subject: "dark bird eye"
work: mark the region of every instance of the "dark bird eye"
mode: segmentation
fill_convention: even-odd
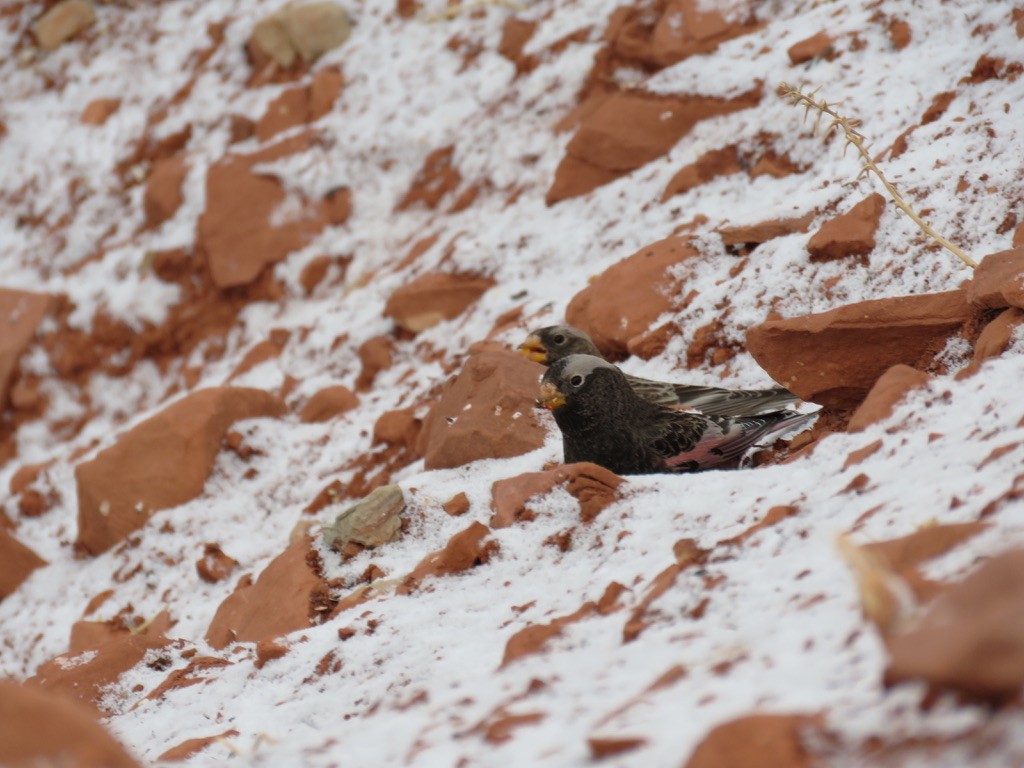
[[[577,387],[581,386],[584,380],[583,376],[578,374],[571,377],[570,382],[571,386]]]
[[[556,345],[563,345],[566,341],[566,337],[562,334],[558,334],[554,336],[553,340]]]

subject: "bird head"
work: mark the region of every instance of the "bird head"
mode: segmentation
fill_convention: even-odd
[[[538,405],[552,411],[564,406],[586,387],[589,380],[597,370],[609,369],[621,377],[621,373],[611,364],[598,357],[582,354],[574,354],[559,360],[552,364],[542,378]]]
[[[531,360],[547,366],[572,354],[585,354],[600,357],[600,353],[587,334],[576,328],[565,325],[556,325],[534,330],[519,347],[519,352]]]

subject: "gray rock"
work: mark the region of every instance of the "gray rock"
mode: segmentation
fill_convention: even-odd
[[[394,540],[398,536],[401,526],[401,514],[406,507],[400,486],[392,484],[378,488],[356,504],[346,509],[337,516],[332,524],[324,527],[322,534],[327,545],[336,549],[340,549],[350,542],[367,547],[379,546]]]

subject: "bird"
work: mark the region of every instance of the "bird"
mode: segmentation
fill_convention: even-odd
[[[754,390],[720,388],[655,381],[625,374],[630,385],[642,399],[670,407],[689,407],[707,415],[746,416],[783,407],[800,400],[793,393],[782,387]],[[531,360],[549,366],[571,354],[586,354],[604,359],[597,347],[584,331],[567,325],[554,325],[532,331],[519,348],[519,352]]]
[[[620,475],[687,472],[738,464],[748,450],[760,441],[768,441],[809,423],[817,414],[785,410],[747,416],[727,417],[669,408],[639,397],[622,371],[601,357],[574,353],[553,363],[543,375],[537,404],[551,411],[562,435],[565,463],[592,462]]]

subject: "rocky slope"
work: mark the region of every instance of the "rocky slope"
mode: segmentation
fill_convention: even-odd
[[[1024,8],[993,2],[700,2],[366,3],[165,0],[159,3],[16,0],[0,9],[0,267],[0,668],[0,762],[17,765],[55,754],[79,764],[526,765],[764,765],[1003,766],[1024,760],[1022,587],[1024,230]],[[511,351],[532,328],[568,319],[632,374],[750,388],[778,381],[823,409],[815,429],[733,471],[622,478],[594,465],[560,466],[561,442],[551,418],[533,407],[540,367]],[[861,122],[873,156],[916,210],[980,264],[973,270],[920,232],[834,134],[777,95],[781,80],[812,90]]]

